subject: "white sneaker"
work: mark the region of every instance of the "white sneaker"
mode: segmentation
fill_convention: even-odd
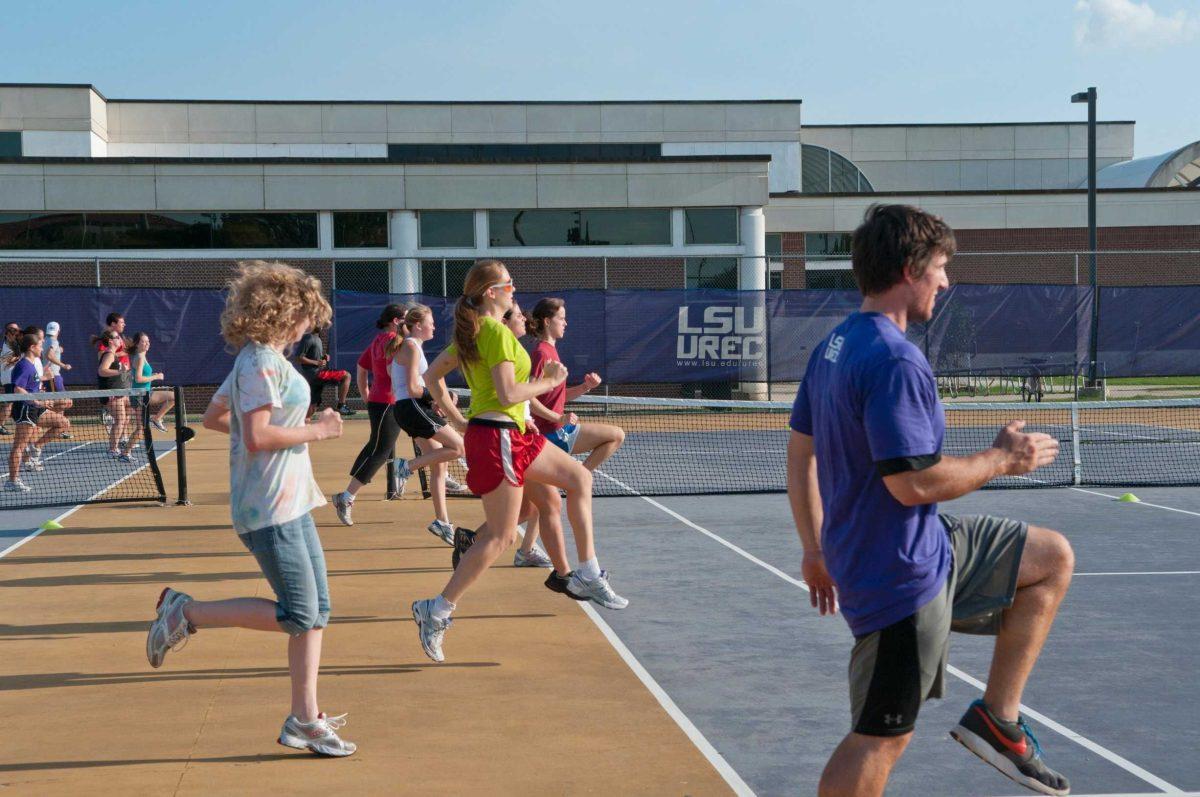
[[[183,612],[183,606],[194,600],[188,595],[166,587],[160,594],[156,608],[157,616],[150,626],[147,638],[146,649],[148,661],[152,667],[157,668],[161,666],[167,652],[180,650],[185,646],[192,630]]]
[[[164,433],[168,431],[167,427],[164,424],[161,420],[151,418],[150,424],[157,430]]]
[[[44,468],[42,460],[42,450],[31,444],[25,448],[25,458],[24,463],[29,470],[41,472]]]
[[[5,481],[4,486],[5,491],[26,493],[31,492],[31,488],[18,478]]]
[[[553,564],[547,553],[539,546],[535,543],[528,553],[518,548],[515,554],[513,563],[514,567],[552,568]]]
[[[422,647],[429,658],[436,662],[444,662],[442,647],[445,633],[452,623],[450,617],[440,621],[433,617],[432,610],[435,599],[416,600],[412,605],[412,613]]]
[[[340,522],[346,526],[353,526],[352,512],[353,508],[354,498],[345,492],[334,493],[331,499],[337,516]]]
[[[459,482],[451,477],[447,476],[445,481],[446,485],[446,491],[448,495],[470,495],[472,494],[470,490],[466,485]]]
[[[616,594],[608,583],[608,571],[602,571],[598,577],[590,581],[583,578],[578,571],[573,571],[566,587],[574,596],[590,600],[606,608],[617,610],[626,608],[630,604],[628,600]]]
[[[289,715],[285,721],[278,740],[279,744],[296,749],[307,749],[316,754],[325,756],[344,757],[351,755],[357,750],[356,744],[340,738],[336,732],[347,724],[346,714],[333,717],[321,713],[313,723],[302,723],[293,715]]]
[[[454,527],[451,523],[444,522],[439,519],[435,519],[427,528],[430,533],[452,546],[454,545]]]

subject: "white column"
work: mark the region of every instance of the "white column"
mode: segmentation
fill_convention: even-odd
[[[739,219],[741,242],[744,248],[739,270],[739,290],[765,290],[767,286],[765,236],[765,216],[762,206],[740,208]]]
[[[333,215],[331,211],[320,211],[318,214],[318,246],[321,251],[332,253],[334,248],[333,225]]]
[[[489,230],[488,211],[484,210],[475,210],[474,215],[475,249],[478,254],[476,259],[482,258],[484,251],[490,246],[489,235]]]
[[[391,261],[390,276],[390,289],[392,293],[417,293],[421,292],[420,263],[416,256],[418,246],[419,232],[418,219],[415,211],[407,210],[400,210],[391,212],[390,223],[391,247],[400,256]]]
[[[743,309],[753,316],[760,314],[764,324],[763,337],[764,345],[769,331],[769,320],[766,313],[765,292],[767,287],[765,237],[765,215],[761,206],[740,207],[739,217],[740,237],[743,248],[743,255],[739,263],[739,290],[759,292],[753,301],[748,297],[741,302]],[[749,400],[765,400],[768,396],[766,351],[764,346],[762,362],[747,365],[740,375],[742,393]]]

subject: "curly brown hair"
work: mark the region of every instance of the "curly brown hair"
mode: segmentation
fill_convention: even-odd
[[[266,345],[292,342],[291,335],[296,324],[305,319],[318,327],[324,327],[332,318],[332,309],[323,294],[320,281],[301,270],[281,262],[254,260],[240,262],[238,271],[229,282],[225,308],[221,316],[222,337],[233,347],[240,348],[251,341]]]

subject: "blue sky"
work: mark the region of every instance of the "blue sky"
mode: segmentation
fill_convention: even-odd
[[[1086,118],[1084,107],[1068,103],[1073,92],[1097,85],[1102,119],[1137,120],[1136,155],[1156,154],[1200,138],[1200,118],[1190,91],[1200,67],[1200,3],[1195,0],[1049,0],[878,2],[705,2],[543,2],[408,2],[401,0],[211,0],[196,2],[130,0],[97,6],[94,0],[42,0],[7,15],[0,32],[0,82],[91,82],[109,98],[490,100],[802,98],[804,123],[1048,121]]]

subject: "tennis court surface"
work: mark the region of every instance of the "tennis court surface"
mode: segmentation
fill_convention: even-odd
[[[90,505],[0,558],[0,686],[8,715],[22,718],[0,762],[0,784],[13,793],[76,793],[96,786],[162,793],[264,791],[453,794],[813,794],[824,762],[849,725],[845,672],[852,640],[842,618],[818,617],[798,579],[800,550],[782,493],[640,497],[648,443],[663,433],[681,466],[724,478],[732,459],[768,473],[781,461],[776,428],[737,437],[751,454],[732,453],[710,418],[707,436],[675,428],[630,444],[596,479],[627,495],[595,501],[598,549],[617,589],[633,602],[626,612],[587,611],[541,587],[542,572],[513,569],[503,557],[463,603],[446,643],[447,663],[434,666],[421,652],[407,610],[412,599],[437,592],[449,572],[449,550],[423,530],[431,510],[426,501],[379,502],[383,487],[373,484],[356,509],[356,527],[340,527],[327,507],[316,513],[329,561],[335,620],[326,638],[321,703],[328,711],[351,712],[346,734],[361,750],[345,761],[320,760],[273,744],[288,696],[282,636],[234,630],[204,630],[155,672],[144,662],[144,636],[158,591],[167,584],[210,599],[270,592],[228,525],[225,438],[202,433],[188,447],[193,506]],[[1074,794],[1200,793],[1200,731],[1196,725],[1195,663],[1200,653],[1200,488],[1137,487],[1142,503],[1117,503],[1118,486],[986,491],[945,506],[946,511],[1005,515],[1059,529],[1076,550],[1077,574],[1024,698],[1049,762],[1071,778]],[[990,656],[990,639],[955,636],[946,699],[925,704],[914,741],[893,775],[889,795],[1011,795],[1023,791],[952,741],[946,733],[978,691]],[[328,493],[343,481],[345,466],[366,436],[365,422],[349,422],[343,440],[313,447],[318,480]],[[481,520],[478,501],[456,500],[453,520],[472,527]],[[1121,439],[1178,426],[1140,419],[1141,431],[1122,418]],[[1195,445],[1183,438],[1174,468],[1197,468]],[[1119,458],[1133,462],[1135,452],[1161,449],[1122,441]],[[3,525],[11,539],[28,533],[6,511]],[[174,483],[174,456],[162,459],[163,480]],[[1090,420],[1078,427],[1114,432]]]

